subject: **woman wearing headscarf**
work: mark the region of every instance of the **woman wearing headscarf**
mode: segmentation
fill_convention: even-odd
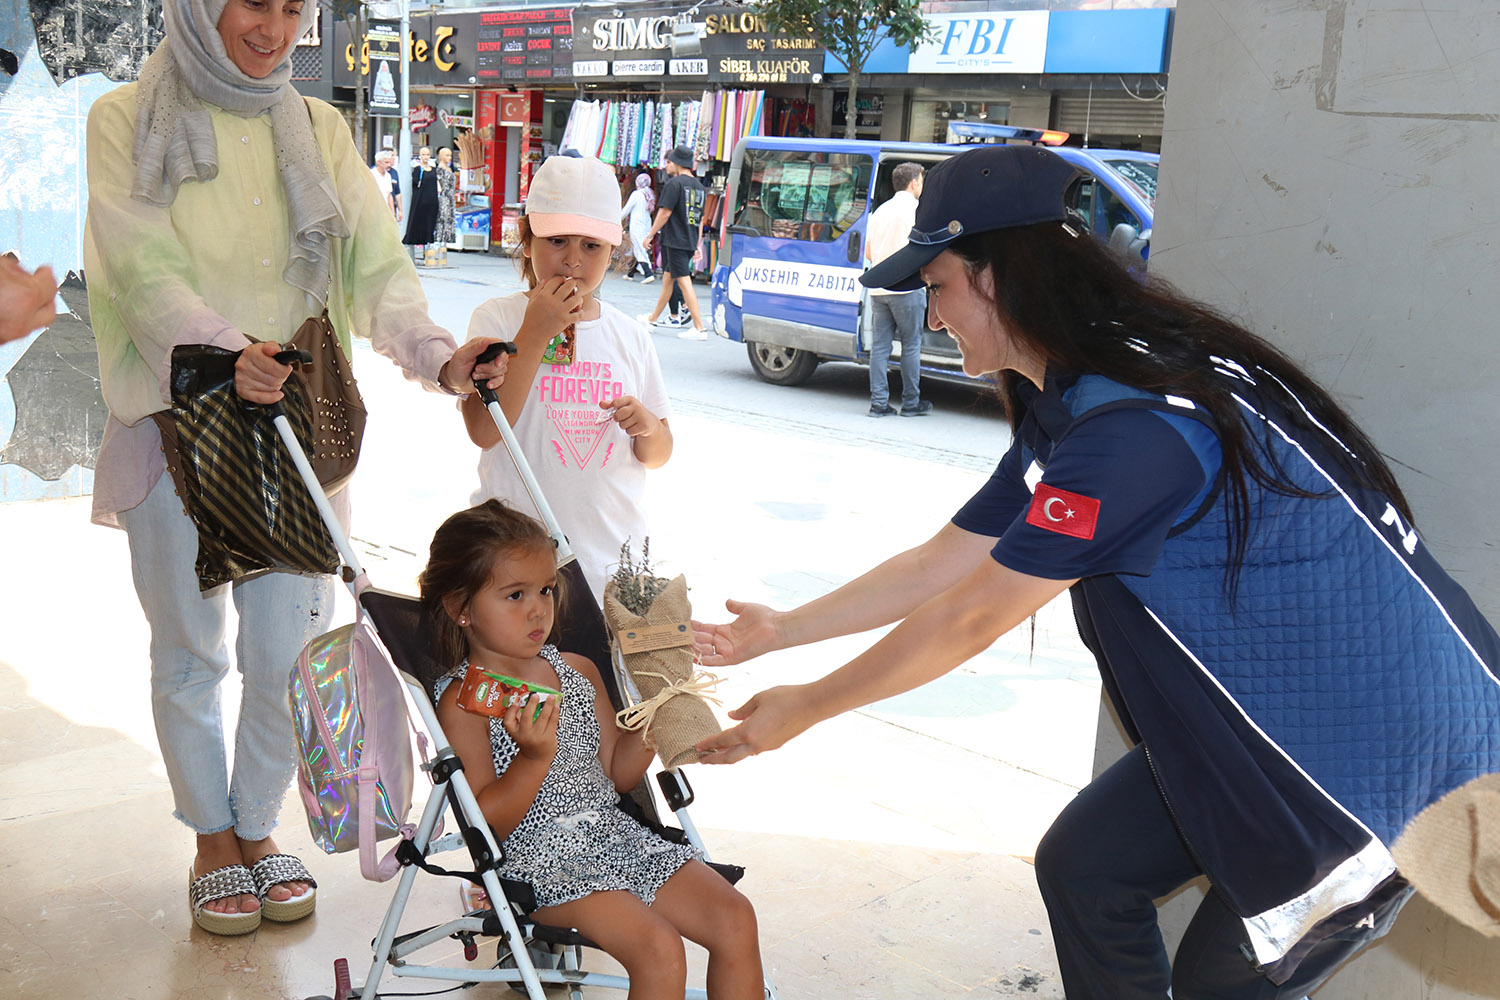
[[[403,241],[406,245],[421,246],[434,242],[439,213],[438,168],[432,157],[430,148],[423,146],[419,151],[417,164],[412,168],[411,181],[412,194],[406,232]]]
[[[643,172],[635,178],[635,189],[622,207],[622,219],[627,220],[635,259],[630,271],[624,276],[628,279],[633,278],[638,270],[649,280],[654,278],[654,269],[651,264],[647,236],[650,230],[656,202],[649,173]]]
[[[428,390],[467,390],[479,344],[456,349],[449,333],[432,322],[415,271],[397,239],[394,221],[340,114],[324,102],[303,99],[290,85],[290,49],[312,23],[316,5],[297,0],[166,0],[166,39],[144,65],[140,80],[103,95],[90,110],[87,135],[89,203],[84,252],[103,392],[110,414],[96,466],[93,518],[127,531],[137,593],[151,629],[152,700],[159,741],[179,818],[198,836],[188,895],[195,923],[216,934],[254,931],[261,919],[297,920],[313,909],[315,884],[301,861],[279,852],[270,836],[294,768],[295,751],[286,693],[287,672],[305,641],[329,629],[333,578],[272,571],[200,593],[195,572],[196,530],[173,491],[153,413],[170,408],[168,381],[173,347],[198,343],[239,351],[235,389],[247,402],[275,403],[291,370],[275,361],[278,344],[325,307],[345,347],[356,329]],[[228,672],[225,611],[232,597],[238,616],[235,660],[244,685],[232,772],[227,769],[218,687]],[[347,520],[347,492],[333,496],[334,508]]]

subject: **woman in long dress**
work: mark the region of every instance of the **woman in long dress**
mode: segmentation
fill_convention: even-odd
[[[452,163],[452,151],[447,147],[443,147],[438,150],[436,175],[437,179],[438,208],[434,242],[446,246],[455,241],[455,215],[457,180],[457,172]]]
[[[424,146],[419,151],[419,163],[412,168],[411,198],[407,227],[403,242],[408,245],[418,246],[435,242],[435,236],[439,207],[437,164],[433,161],[430,148]]]

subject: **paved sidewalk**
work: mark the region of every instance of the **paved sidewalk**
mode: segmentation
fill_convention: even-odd
[[[699,797],[693,815],[714,855],[750,869],[741,887],[757,905],[765,954],[783,998],[1061,997],[1047,927],[1028,861],[1042,830],[1088,775],[1098,688],[1094,668],[1075,639],[1067,606],[1054,604],[1026,626],[930,687],[821,725],[782,750],[730,768],[688,768]],[[313,848],[299,804],[290,796],[277,834],[283,847],[304,856],[321,884],[319,910],[311,920],[235,939],[215,938],[191,927],[183,882],[193,840],[173,819],[147,693],[147,632],[132,590],[124,534],[90,525],[87,499],[0,505],[0,531],[11,551],[0,585],[0,917],[0,997],[277,998],[332,993],[332,959],[348,956],[356,982],[364,980],[369,943],[394,886],[362,882],[353,856],[324,857]],[[683,407],[673,418],[677,456],[654,477],[653,551],[688,576],[698,617],[716,618],[726,596],[787,606],[820,594],[867,567],[877,555],[920,541],[984,473],[832,442],[778,439],[768,428],[742,426],[716,412]],[[409,592],[433,526],[467,501],[476,463],[451,400],[415,390],[392,366],[361,348],[354,361],[372,413],[363,462],[353,487],[357,546],[378,586]],[[464,254],[451,270],[423,275],[437,315],[462,338],[473,304],[516,286],[512,262]],[[858,637],[776,655],[723,673],[726,707],[769,684],[806,679],[842,664],[870,640]],[[453,888],[419,877],[407,928],[445,918],[457,907]],[[769,455],[781,458],[775,470],[713,457]],[[388,985],[402,991],[441,988],[425,982]],[[711,496],[701,486],[706,463],[714,468]]]

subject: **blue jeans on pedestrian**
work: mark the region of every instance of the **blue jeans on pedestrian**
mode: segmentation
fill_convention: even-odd
[[[201,592],[196,575],[197,534],[168,475],[163,475],[142,503],[118,516],[128,536],[135,588],[150,627],[152,704],[160,748],[175,802],[175,816],[200,835],[234,829],[240,839],[263,840],[275,825],[298,758],[288,700],[288,677],[305,642],[333,628],[335,580],[332,576],[270,571]],[[234,659],[243,687],[230,772],[220,707],[220,688],[230,669],[226,640],[226,613],[231,599],[238,617]],[[348,490],[329,498],[336,513],[348,525]]]
[[[899,337],[901,347],[902,409],[914,407],[920,402],[920,356],[925,316],[925,291],[918,289],[908,292],[870,295],[873,326],[873,340],[870,353],[869,375],[871,405],[878,408],[887,405],[889,400],[888,369],[893,343]]]

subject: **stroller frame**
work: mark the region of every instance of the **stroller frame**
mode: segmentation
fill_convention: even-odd
[[[372,944],[372,962],[363,985],[350,987],[346,959],[335,960],[335,996],[308,1000],[378,1000],[378,986],[385,976],[469,983],[488,982],[519,984],[530,1000],[546,1000],[542,984],[568,985],[570,1000],[582,1000],[584,986],[629,990],[628,977],[582,970],[582,946],[594,946],[575,932],[546,928],[519,914],[498,873],[504,856],[463,772],[464,765],[445,737],[428,690],[403,659],[394,657],[381,627],[398,605],[414,606],[415,600],[372,588],[354,550],[279,403],[267,409],[343,561],[342,577],[362,613],[370,617],[386,663],[396,670],[434,745],[433,757],[421,765],[434,782],[413,835],[398,846],[396,856],[402,865],[395,891]],[[489,911],[469,913],[433,927],[398,936],[400,922],[419,869],[472,880],[470,873],[447,871],[429,863],[429,855],[467,848],[477,876],[491,901]],[[477,956],[476,936],[502,936],[516,967],[479,970],[463,966],[413,964],[409,956],[446,939],[461,940],[468,961]],[[480,390],[558,548],[560,567],[574,557],[524,459],[492,391]],[[708,852],[687,810],[694,797],[686,778],[676,770],[657,772],[657,783],[688,841],[709,862]],[[634,689],[619,657],[612,657],[620,697]],[[459,830],[433,838],[446,807],[451,807]],[[764,997],[777,1000],[776,992],[763,965]],[[705,990],[688,987],[684,1000],[708,1000]],[[553,967],[538,969],[532,955],[546,954]],[[552,943],[535,937],[538,928],[551,931]]]

